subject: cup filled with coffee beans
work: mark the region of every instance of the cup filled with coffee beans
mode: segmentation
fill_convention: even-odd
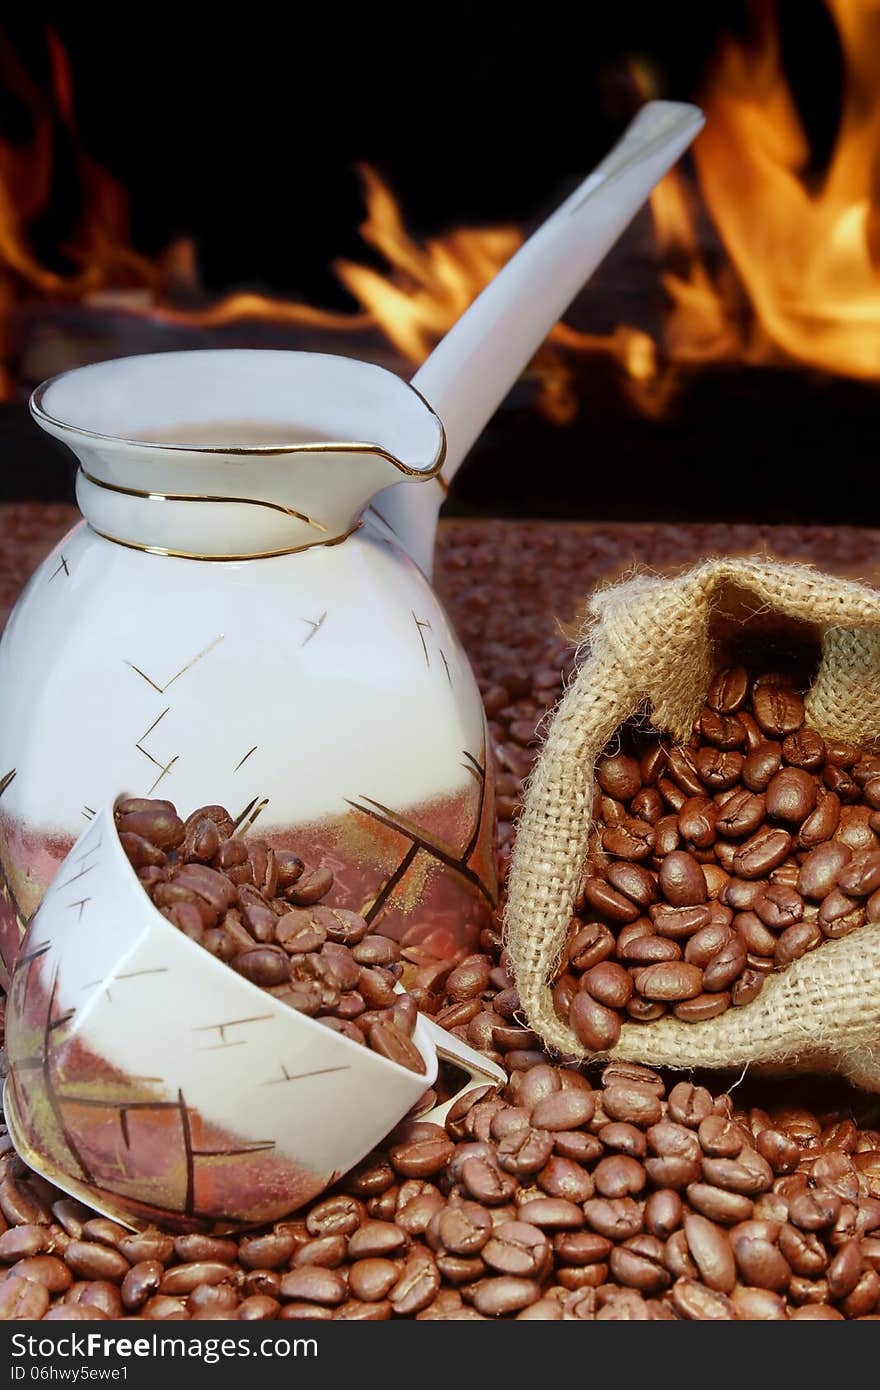
[[[400,987],[400,945],[371,931],[363,916],[322,903],[334,881],[331,870],[239,835],[223,807],[201,807],[184,821],[168,801],[123,798],[99,811],[67,857],[29,928],[16,964],[7,1006],[8,1075],[4,1098],[9,1129],[20,1155],[60,1187],[128,1225],[161,1224],[180,1231],[229,1231],[277,1219],[303,1205],[349,1169],[411,1113],[442,1122],[446,1109],[469,1086],[504,1085],[502,1070],[418,1013],[414,999]],[[438,1083],[438,1059],[468,1075],[465,1087]]]

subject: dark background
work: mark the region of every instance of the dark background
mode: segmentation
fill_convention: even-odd
[[[41,86],[48,83],[45,25],[51,24],[70,56],[80,143],[124,184],[130,194],[134,245],[155,255],[177,235],[193,237],[207,289],[260,288],[341,310],[354,307],[329,268],[336,257],[371,260],[356,231],[364,209],[355,164],[367,161],[392,185],[411,231],[422,238],[456,225],[536,224],[603,154],[639,103],[626,64],[638,57],[659,95],[698,100],[703,75],[722,30],[749,32],[757,6],[738,0],[612,5],[543,2],[524,4],[218,6],[181,13],[158,6],[128,11],[32,5],[3,21],[7,62],[0,61],[0,127],[13,138],[22,134],[23,108],[14,83],[2,80],[13,52]],[[583,404],[576,423],[560,429],[536,415],[528,389],[519,386],[481,440],[453,490],[455,510],[517,515],[880,521],[872,480],[878,448],[877,388],[798,369],[711,368],[700,373],[660,421],[646,420],[631,409],[613,365],[592,358],[579,387]],[[841,90],[841,59],[833,24],[820,0],[780,0],[786,66],[810,132],[816,177],[833,140]],[[38,439],[20,409],[5,407],[0,422],[0,497],[69,496],[69,468],[54,445]],[[578,324],[598,332],[612,327],[628,299],[660,300],[659,274],[628,253],[614,255],[580,303]],[[61,136],[50,211],[33,229],[43,261],[64,266],[58,249],[77,216],[76,184]],[[792,488],[795,469],[831,450],[845,450],[848,472],[861,496]],[[736,469],[737,488],[724,480]]]

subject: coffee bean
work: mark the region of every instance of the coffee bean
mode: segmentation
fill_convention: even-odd
[[[701,780],[705,786],[716,792],[733,787],[741,776],[744,760],[742,754],[736,751],[723,751],[709,747],[698,750],[695,760]]]
[[[42,1321],[69,1320],[87,1320],[91,1321],[98,1320],[109,1320],[109,1315],[101,1309],[93,1306],[63,1303],[50,1307],[43,1316]]]
[[[0,1262],[11,1263],[45,1253],[53,1248],[53,1242],[47,1226],[28,1223],[6,1229],[0,1237]]]
[[[544,1232],[537,1227],[525,1221],[508,1221],[499,1224],[482,1250],[482,1259],[488,1267],[499,1274],[530,1278],[540,1278],[551,1257],[550,1245]]]
[[[487,1317],[509,1316],[537,1301],[540,1296],[541,1288],[537,1281],[505,1275],[492,1278],[483,1279],[468,1287],[465,1292],[467,1298],[481,1314]]]
[[[702,989],[709,993],[727,990],[740,975],[746,964],[746,949],[742,938],[737,934],[733,934],[729,940],[712,956],[702,971]]]
[[[766,789],[766,809],[768,815],[788,823],[800,825],[815,808],[817,797],[817,784],[809,772],[797,767],[785,767],[774,775]]]
[[[600,1052],[610,1050],[617,1043],[621,1029],[621,1021],[619,1015],[602,1005],[585,992],[578,992],[570,1004],[570,1023],[573,1030],[583,1045],[591,1052]]]
[[[638,907],[601,878],[591,877],[584,882],[583,892],[584,898],[591,908],[619,924],[635,921],[639,914]]]
[[[731,1293],[736,1282],[736,1269],[730,1243],[716,1225],[699,1214],[685,1215],[683,1228],[690,1254],[699,1271],[703,1283],[710,1289],[724,1293]]]
[[[774,957],[776,964],[781,967],[789,964],[820,944],[822,940],[822,932],[816,922],[801,922],[785,929],[781,934],[777,942]]]
[[[87,1280],[104,1280],[114,1283],[120,1283],[128,1272],[130,1266],[128,1261],[120,1251],[97,1243],[78,1240],[69,1243],[64,1253],[64,1261],[77,1277]]]
[[[722,670],[713,679],[706,697],[706,704],[713,710],[723,714],[733,714],[745,704],[749,693],[749,679],[746,670],[740,666]]]
[[[160,1294],[171,1296],[191,1293],[201,1285],[215,1285],[229,1279],[233,1272],[231,1265],[215,1261],[204,1260],[181,1263],[165,1273],[160,1286]]]
[[[638,973],[637,984],[640,994],[647,999],[664,1002],[677,1002],[695,997],[703,991],[703,972],[697,967],[682,961],[666,962],[646,967]]]
[[[587,1223],[593,1231],[609,1240],[618,1241],[633,1237],[641,1231],[643,1220],[641,1208],[631,1196],[617,1199],[595,1198],[584,1204],[584,1213]]]
[[[155,1260],[143,1260],[130,1267],[122,1282],[121,1295],[123,1306],[130,1311],[139,1309],[154,1295],[158,1292],[165,1272],[162,1264]]]
[[[823,901],[818,914],[818,925],[823,935],[836,939],[863,925],[866,919],[866,910],[861,904],[848,897],[838,889],[834,889]]]
[[[278,947],[266,946],[256,947],[240,952],[231,961],[232,968],[251,982],[262,987],[267,987],[281,984],[289,979],[289,963],[286,954]]]
[[[596,1190],[602,1197],[619,1198],[638,1194],[643,1190],[646,1180],[645,1168],[634,1158],[621,1154],[617,1154],[602,1159],[595,1168],[593,1178]]]
[[[667,902],[674,907],[689,907],[704,904],[708,895],[707,887],[702,868],[696,859],[689,853],[682,851],[674,851],[664,857],[659,874],[659,886]]]
[[[324,1307],[333,1307],[343,1302],[347,1295],[347,1286],[345,1278],[337,1271],[317,1266],[305,1265],[284,1275],[281,1282],[281,1296],[286,1300],[314,1303]]]
[[[774,741],[766,741],[759,744],[747,753],[742,766],[742,780],[746,788],[753,793],[764,792],[772,779],[780,770],[782,762],[782,752],[780,744]]]
[[[770,685],[762,685],[753,691],[752,702],[755,718],[766,734],[775,739],[794,733],[803,725],[805,714],[803,700],[795,691],[789,688]]]
[[[609,865],[606,872],[608,882],[617,890],[638,906],[644,908],[656,900],[658,895],[656,877],[646,869],[636,863],[618,862]]]
[[[581,988],[587,990],[590,995],[601,1004],[610,1009],[622,1009],[633,994],[633,982],[627,971],[621,966],[607,960],[593,967],[581,977]]]
[[[168,1234],[152,1229],[147,1229],[140,1232],[127,1234],[117,1242],[117,1248],[127,1261],[133,1265],[145,1260],[155,1260],[162,1264],[168,1263],[174,1251],[174,1239]]]
[[[722,750],[739,749],[746,741],[746,733],[744,727],[737,718],[724,715],[710,709],[704,709],[699,716],[697,721],[701,736],[708,743]]]
[[[731,1000],[729,991],[720,991],[713,993],[703,993],[691,999],[673,1005],[673,1012],[676,1018],[685,1022],[700,1022],[717,1016],[725,1011],[730,1005]]]
[[[0,1210],[6,1221],[13,1225],[26,1224],[51,1225],[51,1213],[47,1206],[40,1200],[31,1186],[26,1182],[7,1175],[0,1183]]]
[[[821,767],[826,757],[826,743],[814,730],[804,727],[785,738],[782,747],[783,757],[788,764],[809,770],[814,770]]]
[[[49,1292],[43,1284],[9,1274],[0,1283],[0,1320],[37,1320],[43,1317],[49,1306]]]
[[[682,747],[676,747],[670,751],[667,761],[667,770],[674,784],[685,797],[705,796],[705,789],[693,751]],[[658,785],[663,797],[668,799],[666,779],[662,779]],[[673,805],[675,811],[680,812],[683,802],[679,796],[679,805]]]
[[[866,850],[856,854],[839,870],[837,877],[837,885],[842,892],[852,897],[868,897],[880,888],[880,850]]]
[[[851,851],[845,846],[832,841],[828,841],[819,845],[807,853],[801,864],[798,879],[798,892],[813,901],[822,901],[836,886],[839,875],[852,858]]]
[[[741,789],[733,792],[716,813],[714,824],[717,833],[731,839],[742,839],[754,833],[762,823],[765,815],[765,804],[763,798],[747,790]]]
[[[755,900],[755,913],[763,924],[776,930],[781,930],[800,921],[804,914],[804,903],[799,893],[792,887],[784,883],[772,881],[768,886]]]
[[[70,1287],[73,1281],[70,1271],[62,1261],[54,1256],[43,1254],[19,1260],[10,1272],[15,1277],[33,1280],[47,1288],[50,1293],[64,1292]]]
[[[596,778],[603,791],[607,795],[622,801],[628,801],[637,794],[642,784],[639,764],[635,759],[623,754],[619,754],[599,759],[596,768]]]
[[[285,889],[284,895],[289,901],[298,906],[310,906],[319,902],[329,892],[333,885],[333,873],[329,868],[319,867],[302,873],[295,882]]]
[[[425,1062],[417,1046],[404,1032],[391,1022],[376,1022],[369,1028],[369,1045],[382,1056],[411,1071],[423,1074],[426,1070]]]
[[[412,1317],[430,1305],[439,1291],[441,1280],[440,1272],[428,1251],[416,1251],[408,1258],[398,1279],[389,1292],[389,1298],[393,1311],[399,1316]]]
[[[789,852],[792,842],[791,836],[781,828],[764,827],[741,845],[734,855],[732,862],[733,872],[739,877],[750,879],[762,878],[781,863]]]

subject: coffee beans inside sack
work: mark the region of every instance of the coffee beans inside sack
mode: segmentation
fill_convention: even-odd
[[[331,870],[321,867],[308,869],[294,851],[273,849],[259,839],[244,840],[235,836],[232,818],[224,807],[204,805],[183,821],[170,801],[128,798],[116,804],[115,819],[122,846],[152,902],[173,926],[243,976],[282,1002],[410,1070],[424,1073],[424,1062],[412,1036],[418,1012],[413,998],[394,989],[402,967],[397,943],[371,933],[365,919],[352,911],[320,904],[334,884]]]
[[[631,580],[594,598],[590,653],[557,713],[528,792],[511,868],[507,921],[511,959],[528,1020],[547,1042],[570,1055],[608,1054],[670,1065],[829,1067],[880,1090],[880,1014],[870,982],[880,969],[880,595],[797,566],[734,560],[708,563],[674,580]],[[724,660],[744,652],[748,662]]]

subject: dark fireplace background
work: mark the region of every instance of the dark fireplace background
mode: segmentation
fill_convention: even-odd
[[[260,7],[184,14],[159,7],[109,15],[103,8],[31,6],[3,20],[4,41],[38,80],[47,81],[45,26],[51,24],[69,53],[81,143],[130,191],[134,245],[155,255],[177,235],[193,237],[208,290],[257,289],[344,311],[354,307],[329,268],[336,257],[371,260],[356,231],[364,209],[355,164],[370,162],[394,189],[411,232],[424,238],[458,225],[537,224],[601,156],[638,104],[626,64],[634,55],[650,70],[659,95],[698,99],[702,75],[722,31],[748,32],[751,5],[744,0],[615,6],[548,2],[537,5],[358,6]],[[448,509],[463,514],[605,519],[880,523],[880,500],[873,482],[880,439],[880,387],[797,368],[710,367],[694,372],[663,417],[649,420],[632,408],[615,365],[592,354],[573,363],[581,409],[572,425],[554,426],[535,410],[533,387],[521,382],[485,432],[456,482]],[[839,109],[841,61],[833,26],[821,0],[783,0],[778,4],[786,65],[810,134],[817,173],[833,139]],[[633,310],[659,323],[662,294],[647,214],[641,216],[574,308],[578,327],[606,332]],[[70,456],[33,427],[21,401],[0,406],[0,499],[72,497]],[[52,265],[78,210],[63,141],[58,152],[51,213],[36,230],[38,251]],[[23,112],[0,63],[0,129],[20,139]],[[119,351],[144,350],[120,329]],[[204,345],[158,339],[148,346]]]

